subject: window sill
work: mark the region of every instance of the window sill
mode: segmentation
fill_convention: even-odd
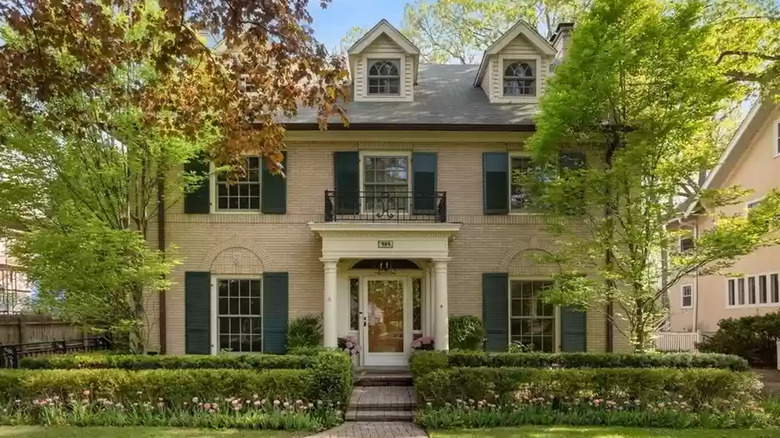
[[[210,214],[223,215],[246,215],[250,214],[257,215],[263,214],[261,210],[257,209],[258,210],[212,210]]]

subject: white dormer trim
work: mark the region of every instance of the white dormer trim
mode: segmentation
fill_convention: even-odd
[[[420,50],[408,39],[399,31],[386,20],[383,19],[352,45],[348,50],[348,55],[357,55],[361,53],[376,39],[383,34],[387,35],[391,39],[403,49],[407,54],[419,56]]]
[[[544,55],[551,56],[555,56],[557,51],[553,46],[525,21],[520,20],[494,43],[485,50],[474,83],[475,87],[479,85],[486,71],[489,57],[497,54],[517,37],[522,35],[528,39],[534,47]]]

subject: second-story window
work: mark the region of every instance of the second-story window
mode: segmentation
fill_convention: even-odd
[[[233,180],[230,180],[228,175],[224,173],[217,174],[216,183],[217,189],[216,193],[217,211],[224,211],[260,210],[260,157],[255,156],[245,157],[245,164],[244,171]]]
[[[510,159],[511,170],[510,175],[511,186],[510,195],[510,212],[521,212],[530,208],[530,194],[528,188],[523,186],[522,177],[533,169],[531,156],[512,156]]]
[[[373,95],[396,95],[400,94],[400,74],[399,61],[395,60],[374,60],[369,62],[368,77],[368,94]]]
[[[681,307],[684,308],[688,308],[692,307],[692,286],[688,285],[684,285],[681,289],[682,289],[682,298]]]
[[[408,198],[409,184],[409,156],[364,156],[363,161],[363,174],[364,190],[366,194],[365,208],[372,210],[382,207],[394,210],[406,211]],[[379,206],[374,204],[385,202],[394,204]]]
[[[531,61],[509,61],[504,69],[503,80],[503,92],[504,96],[536,96],[536,87],[535,62]]]

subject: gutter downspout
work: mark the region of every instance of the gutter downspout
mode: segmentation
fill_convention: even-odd
[[[157,178],[157,207],[158,249],[165,258],[166,243],[165,220],[165,178],[161,171]],[[166,296],[165,291],[161,289],[158,293],[159,329],[159,334],[160,354],[166,354],[167,348],[166,300]]]

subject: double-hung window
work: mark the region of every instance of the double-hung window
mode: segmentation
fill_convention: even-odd
[[[381,60],[370,60],[368,71],[368,95],[400,95],[400,60],[384,59]]]
[[[219,278],[217,282],[217,343],[218,351],[248,352],[262,352],[262,329],[262,280],[258,278],[249,279],[243,278]]]
[[[552,282],[548,280],[510,280],[510,341],[519,342],[525,345],[532,345],[536,351],[555,352],[555,309],[553,305],[544,302],[541,297],[541,293],[546,289],[552,286]]]
[[[364,212],[376,212],[403,213],[408,212],[410,201],[409,189],[410,179],[410,160],[408,155],[400,155],[396,156],[388,155],[365,155],[363,159],[363,189],[365,193]]]
[[[692,308],[692,302],[693,294],[691,285],[683,285],[681,288],[681,308]]]
[[[514,61],[508,60],[504,62],[505,67],[503,74],[503,96],[536,96],[536,62],[529,60],[516,60]]]
[[[224,172],[218,172],[216,176],[216,211],[235,211],[260,210],[260,197],[261,159],[257,156],[244,157],[243,169],[238,175],[232,176]]]

